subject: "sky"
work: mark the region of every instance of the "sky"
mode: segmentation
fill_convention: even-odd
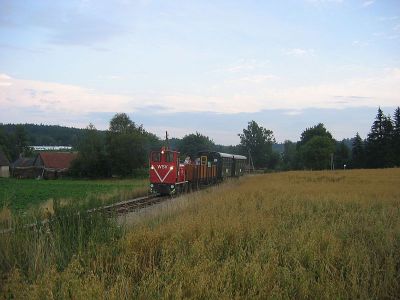
[[[224,0],[202,1],[121,0],[107,1],[0,0],[0,123],[41,123],[83,128],[92,123],[99,129],[106,129],[113,114],[123,112],[127,113],[133,121],[161,137],[167,129],[171,137],[180,137],[196,131],[207,135],[217,143],[226,145],[239,143],[239,135],[251,119],[273,132],[278,143],[287,140],[297,141],[304,129],[322,122],[337,140],[354,137],[357,131],[364,139],[369,131],[379,106],[387,114],[392,114],[400,102],[400,0],[327,0],[241,1]]]

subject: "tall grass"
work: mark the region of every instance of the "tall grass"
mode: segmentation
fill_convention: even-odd
[[[3,293],[6,298],[29,298],[34,297],[38,298],[59,295],[60,278],[54,276],[64,272],[73,266],[75,261],[79,260],[79,266],[87,264],[96,257],[98,249],[103,247],[110,250],[110,255],[116,255],[118,250],[116,243],[122,235],[123,231],[114,220],[108,218],[100,213],[89,214],[75,205],[69,204],[59,205],[56,200],[54,207],[54,214],[49,216],[48,222],[42,223],[41,215],[37,216],[35,228],[27,228],[25,219],[19,215],[13,218],[13,231],[1,234],[0,257],[0,278],[4,280],[0,286],[4,286]],[[44,278],[56,279],[52,282],[57,288],[47,291],[51,294],[44,295],[42,290],[48,288],[45,286],[39,286],[39,294],[35,294],[36,290],[29,289],[29,283],[41,282],[46,285]]]
[[[40,238],[25,245],[35,249],[31,258],[27,250],[9,250],[0,263],[9,265],[2,272],[1,292],[7,297],[26,298],[95,298],[103,297],[112,299],[131,298],[259,298],[398,298],[400,294],[400,193],[400,169],[336,172],[292,172],[254,176],[177,199],[172,204],[161,209],[154,209],[135,223],[124,235],[107,223],[87,221],[65,234],[56,228],[52,230],[72,247],[65,255],[60,249],[60,238],[53,236],[46,241],[47,231],[39,233]],[[12,241],[7,240],[0,248],[2,257],[5,249],[11,248]],[[47,260],[46,255],[37,255],[42,252],[57,253],[58,257]],[[27,240],[9,235],[8,239]],[[79,237],[80,242],[72,241],[73,237]]]

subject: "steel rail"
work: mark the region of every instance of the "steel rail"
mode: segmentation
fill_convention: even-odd
[[[106,206],[101,207],[100,210],[110,215],[123,215],[130,212],[140,210],[167,200],[172,198],[169,196],[163,196],[152,195],[133,199],[116,203]]]

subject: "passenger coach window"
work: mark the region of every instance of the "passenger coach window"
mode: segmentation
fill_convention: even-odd
[[[153,151],[152,156],[151,158],[153,162],[160,162],[161,160],[161,154],[158,152],[154,152]]]
[[[165,161],[168,162],[173,162],[174,158],[173,160],[173,153],[171,152],[166,152],[165,155]]]

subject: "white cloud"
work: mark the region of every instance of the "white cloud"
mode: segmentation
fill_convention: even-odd
[[[0,74],[0,87],[3,86],[10,86],[11,84],[11,77],[5,74]]]
[[[364,47],[368,46],[369,44],[369,43],[364,41],[354,40],[352,43],[353,46]]]
[[[301,57],[315,54],[313,49],[310,49],[294,48],[292,49],[286,50],[285,53],[287,55],[295,57]]]
[[[242,61],[230,66],[225,69],[224,70],[231,73],[237,73],[237,72],[253,70],[258,66],[257,62],[254,60],[250,60],[246,61],[242,60]]]
[[[119,80],[123,78],[122,76],[118,75],[109,75],[104,77],[105,79],[114,80]]]
[[[268,61],[261,61],[261,62],[254,59],[242,59],[232,64],[231,65],[213,70],[213,72],[217,72],[240,73],[250,71],[264,67],[268,64]]]
[[[371,77],[357,78],[350,80],[325,84],[292,87],[284,84],[282,79],[277,82],[272,80],[269,84],[249,85],[232,82],[221,82],[210,94],[170,93],[150,93],[138,95],[109,94],[77,86],[37,81],[14,79],[4,74],[0,76],[0,111],[3,111],[2,119],[7,115],[3,113],[10,110],[23,112],[30,108],[34,108],[36,112],[54,116],[62,114],[72,119],[83,114],[96,113],[132,112],[150,107],[159,107],[158,111],[171,112],[202,112],[211,111],[221,113],[255,112],[268,109],[283,109],[291,111],[297,111],[308,108],[334,108],[392,106],[398,106],[400,101],[400,68],[385,70]],[[245,81],[257,83],[273,79],[270,74],[244,78]]]
[[[291,110],[284,112],[285,115],[292,116],[297,116],[302,114],[302,111],[300,110]]]
[[[387,16],[383,16],[385,17],[379,17],[378,20],[384,22],[389,21],[393,21],[398,19],[400,17],[396,16],[389,16],[391,17]]]
[[[362,7],[367,7],[373,4],[374,4],[375,0],[367,0],[369,1],[365,1],[362,3]]]
[[[93,81],[101,81],[107,83],[105,82],[109,82],[113,81],[113,82],[117,81],[121,81],[127,79],[124,76],[120,75],[115,75],[112,74],[108,75],[98,75],[96,79]]]
[[[0,81],[6,80],[10,80],[11,78],[11,77],[5,74],[0,74]]]
[[[76,114],[94,112],[114,112],[116,108],[125,109],[129,109],[129,103],[132,97],[121,95],[113,95],[101,93],[93,90],[72,85],[29,80],[22,80],[9,77],[7,75],[0,77],[0,107],[5,108],[9,105],[20,108],[33,107],[45,111],[61,111],[67,113],[72,113]]]
[[[248,75],[250,76],[246,76],[235,79],[229,80],[226,82],[233,83],[249,83],[258,84],[266,82],[266,81],[275,80],[279,79],[279,77],[274,75]]]
[[[280,108],[297,108],[314,108],[335,108],[358,107],[367,106],[371,107],[382,106],[395,106],[399,104],[400,84],[400,69],[389,69],[373,77],[358,78],[340,83],[335,83],[301,87],[297,88],[292,88],[281,90],[275,90],[269,94],[276,99],[280,99],[279,104]]]

